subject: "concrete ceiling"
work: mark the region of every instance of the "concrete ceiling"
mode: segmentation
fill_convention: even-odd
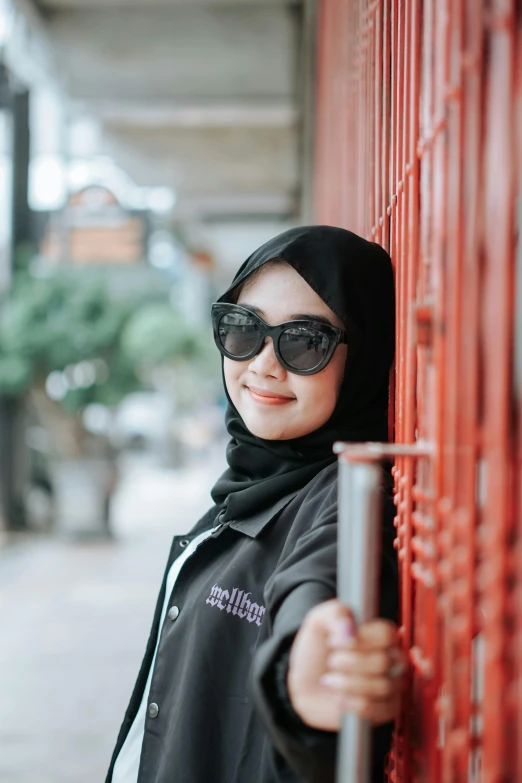
[[[119,8],[123,7],[128,8],[137,7],[141,8],[158,7],[168,7],[184,5],[195,6],[233,6],[260,5],[264,6],[275,5],[287,5],[291,4],[291,0],[39,0],[37,4],[43,8],[51,9],[80,8]],[[293,0],[298,5],[299,0]]]
[[[239,216],[297,216],[301,186],[300,148],[303,124],[301,67],[302,3],[279,0],[40,0],[39,4],[56,49],[56,57],[75,112],[92,114],[101,121],[104,147],[140,185],[171,185],[178,194],[177,211],[188,219],[227,219]]]

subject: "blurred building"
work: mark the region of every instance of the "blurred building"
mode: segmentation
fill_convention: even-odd
[[[29,92],[33,125],[31,149],[29,197],[35,210],[56,209],[66,202],[68,190],[95,180],[119,179],[117,196],[165,212],[174,206],[173,215],[193,242],[216,252],[221,262],[233,269],[238,256],[251,242],[249,227],[259,236],[272,234],[275,224],[292,223],[308,213],[307,171],[310,167],[310,74],[313,70],[312,31],[306,2],[279,0],[109,0],[3,0],[2,7],[4,39],[1,57],[12,85]]]
[[[104,273],[114,297],[170,290],[170,303],[198,324],[204,323],[213,292],[226,283],[251,250],[276,233],[311,217],[312,126],[314,51],[314,3],[310,0],[0,0],[0,291],[8,291],[12,270],[27,263],[28,255],[39,263],[75,268],[91,274]],[[4,515],[12,516],[23,479],[13,453],[23,448],[20,405],[0,401],[1,481]]]

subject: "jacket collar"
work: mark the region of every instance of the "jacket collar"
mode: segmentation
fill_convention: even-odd
[[[299,490],[295,490],[267,508],[250,515],[244,519],[234,520],[229,523],[229,527],[252,538],[257,538],[268,524],[297,494]]]

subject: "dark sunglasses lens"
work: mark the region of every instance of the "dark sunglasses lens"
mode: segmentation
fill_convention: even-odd
[[[300,371],[308,371],[320,366],[325,360],[328,354],[331,342],[330,337],[326,334],[309,327],[292,327],[285,330],[281,335],[279,342],[279,349],[281,356],[290,368]]]
[[[253,352],[258,344],[260,336],[258,323],[252,318],[246,314],[237,311],[233,311],[224,315],[220,320],[218,330],[219,339],[222,346],[230,355],[236,358],[247,357]]]

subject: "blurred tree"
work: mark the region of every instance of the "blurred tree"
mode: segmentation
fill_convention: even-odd
[[[147,304],[134,312],[129,319],[122,334],[122,346],[124,354],[134,366],[152,367],[166,363],[174,357],[190,357],[197,353],[199,347],[197,337],[193,329],[188,325],[183,317],[168,305],[163,303]]]
[[[168,369],[175,378],[170,387],[179,404],[189,404],[201,397],[199,393],[215,385],[220,366],[218,354],[213,348],[210,332],[203,334],[187,322],[184,317],[165,302],[145,302],[140,306],[111,298],[104,283],[61,272],[45,278],[31,276],[27,271],[20,271],[16,277],[9,297],[2,308],[0,319],[0,398],[20,399],[29,394],[54,433],[64,428],[64,418],[69,417],[68,433],[60,440],[70,445],[57,449],[63,453],[81,452],[82,434],[81,415],[87,404],[98,403],[113,407],[128,393],[143,387],[154,387],[159,368]]]
[[[162,386],[172,391],[180,407],[191,407],[197,401],[209,396],[215,398],[216,388],[219,383],[221,362],[219,354],[213,344],[210,330],[203,332],[193,325],[187,322],[183,316],[164,303],[147,304],[134,312],[126,322],[122,336],[122,353],[126,360],[134,367],[137,374],[146,384],[154,383],[154,379],[162,378]],[[168,371],[158,373],[158,369]]]
[[[138,382],[131,366],[121,360],[120,343],[121,330],[129,314],[128,309],[124,304],[110,301],[101,283],[83,283],[62,273],[45,279],[36,279],[26,274],[19,274],[16,279],[10,296],[3,308],[0,324],[0,395],[21,397],[33,386],[44,386],[50,373],[87,360],[102,359],[108,370],[102,382],[97,382],[83,388],[70,389],[81,393],[63,396],[63,404],[70,410],[83,407],[89,402],[99,400],[99,394],[118,397],[135,388]]]

